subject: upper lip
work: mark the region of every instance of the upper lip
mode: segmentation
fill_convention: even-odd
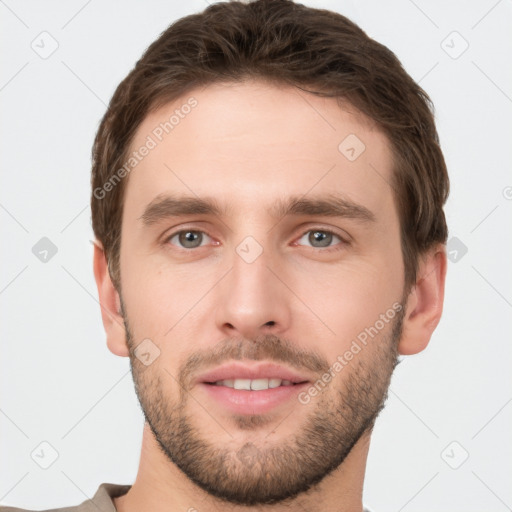
[[[300,383],[309,381],[308,377],[301,375],[286,367],[272,363],[263,363],[250,365],[238,363],[229,363],[216,368],[201,375],[196,379],[196,383],[205,382],[211,383],[224,380],[245,379],[256,380],[254,379],[274,378],[284,380],[288,380],[294,383]]]

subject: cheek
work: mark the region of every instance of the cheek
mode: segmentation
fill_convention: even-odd
[[[326,284],[314,294],[315,307],[321,314],[322,319],[334,331],[338,351],[343,349],[362,332],[367,328],[374,326],[377,321],[391,309],[396,302],[401,300],[401,294],[403,279],[400,273],[401,266],[389,255],[383,254],[378,258],[367,259],[361,258],[330,273],[329,278],[324,280]]]
[[[208,293],[218,280],[219,265],[200,264],[183,266],[171,265],[164,257],[132,254],[124,259],[123,276],[123,297],[128,306],[129,319],[138,338],[146,337],[157,340],[164,344],[187,333],[189,337],[197,326],[198,330],[204,325],[205,311],[209,303]],[[174,343],[173,350],[180,349]]]

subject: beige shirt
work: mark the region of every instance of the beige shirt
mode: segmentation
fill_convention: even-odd
[[[78,505],[68,507],[53,509],[48,509],[39,512],[116,512],[116,509],[113,503],[112,497],[113,498],[126,494],[131,487],[131,485],[123,485],[108,483],[102,483],[99,487],[93,498],[85,501]],[[27,509],[23,509],[9,506],[0,506],[0,512],[33,512]]]

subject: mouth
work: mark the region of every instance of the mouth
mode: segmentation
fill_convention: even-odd
[[[268,362],[246,364],[237,361],[226,364],[216,368],[200,376],[196,379],[195,383],[202,383],[219,386],[223,386],[239,390],[257,391],[277,388],[283,386],[287,386],[301,384],[313,380],[312,376],[301,375],[289,367]]]
[[[264,363],[247,365],[237,362],[222,366],[203,375],[196,380],[197,387],[204,392],[208,400],[212,400],[222,409],[232,413],[243,414],[264,414],[295,399],[298,405],[298,394],[308,386],[314,379],[297,373],[293,370],[287,367],[270,363]]]
[[[222,386],[238,390],[255,391],[261,391],[286,386],[294,386],[306,383],[309,381],[293,382],[286,379],[272,378],[246,379],[244,378],[237,378],[233,379],[220,380],[213,382],[204,382],[208,385]]]

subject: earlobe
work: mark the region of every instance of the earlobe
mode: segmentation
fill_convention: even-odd
[[[402,335],[398,347],[399,355],[410,355],[418,353],[425,349],[429,342],[433,332],[439,323],[443,310],[445,281],[447,266],[446,250],[444,245],[439,245],[421,259],[418,271],[418,278],[408,297],[403,324]]]
[[[129,350],[126,341],[126,334],[123,319],[121,312],[119,295],[111,280],[105,255],[101,242],[95,241],[94,246],[93,267],[95,279],[97,285],[102,319],[107,338],[107,345],[110,351],[116,355],[129,357]]]

